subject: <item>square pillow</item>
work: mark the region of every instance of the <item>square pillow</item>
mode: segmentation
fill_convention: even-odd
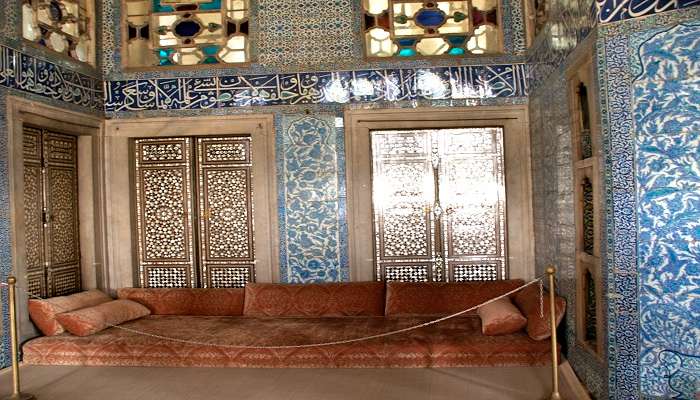
[[[507,296],[478,308],[477,312],[481,319],[482,323],[482,334],[491,336],[512,334],[524,328],[527,324],[527,319],[521,313],[516,306],[515,307]]]
[[[101,291],[96,289],[90,290],[66,296],[62,296],[39,300],[40,299],[30,299],[28,303],[28,310],[31,318],[34,323],[42,332],[45,336],[52,336],[60,334],[65,331],[56,318],[57,314],[76,310],[112,301],[112,298]]]
[[[545,288],[543,294],[543,317],[540,316],[540,298],[539,287],[535,284],[527,287],[517,293],[514,298],[515,303],[523,314],[527,319],[527,334],[534,340],[542,340],[551,337],[550,320],[550,314],[549,293]],[[556,327],[561,322],[566,310],[566,301],[563,297],[555,296],[555,315]]]
[[[113,326],[149,315],[151,310],[136,302],[130,300],[120,299],[70,312],[58,314],[57,318],[60,324],[70,333],[77,336],[88,336]]]

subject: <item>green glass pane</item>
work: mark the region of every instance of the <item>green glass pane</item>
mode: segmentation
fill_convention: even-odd
[[[211,2],[202,4],[200,2],[199,6],[199,10],[211,10],[220,9],[221,7],[221,0],[212,0]]]
[[[218,46],[205,46],[207,47],[203,47],[202,50],[206,56],[211,56],[218,54],[219,48]]]
[[[220,62],[214,57],[208,57],[204,59],[202,63],[205,64],[217,64]]]
[[[399,56],[406,57],[416,56],[416,52],[414,49],[410,48],[404,48],[399,51]]]
[[[171,6],[167,5],[161,5],[161,1],[159,0],[153,0],[153,12],[173,12],[174,10],[175,9]]]
[[[464,49],[460,48],[453,48],[449,50],[448,54],[453,55],[464,55],[465,53]]]

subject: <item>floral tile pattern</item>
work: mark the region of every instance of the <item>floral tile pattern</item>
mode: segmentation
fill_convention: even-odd
[[[697,53],[700,48],[700,22],[677,25],[669,29],[658,31],[638,45],[634,45],[637,54],[636,77],[633,83],[633,110],[636,138],[637,161],[638,218],[639,232],[638,243],[640,295],[640,333],[641,347],[640,362],[641,390],[645,395],[669,398],[693,398],[700,383],[700,152],[700,60]]]
[[[337,144],[344,142],[342,131],[339,135],[333,124],[333,116],[322,116],[286,115],[281,118],[281,129],[277,133],[279,212],[281,247],[280,262],[280,282],[301,283],[349,280],[346,243],[347,229],[344,216],[345,181],[344,170],[344,157]]]

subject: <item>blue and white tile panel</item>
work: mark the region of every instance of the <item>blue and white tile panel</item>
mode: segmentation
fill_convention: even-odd
[[[279,122],[276,139],[280,246],[280,281],[294,283],[349,281],[349,270],[347,252],[347,239],[344,145],[343,129],[334,127],[334,115],[285,115],[277,118]]]
[[[130,111],[203,109],[273,105],[330,104],[406,101],[425,99],[433,100],[500,97],[523,97],[527,95],[526,64],[504,64],[416,69],[392,69],[257,75],[242,75],[195,78],[179,78],[115,81],[105,82],[105,109],[107,113]]]
[[[653,397],[692,399],[700,388],[700,56],[700,21],[651,31],[652,36],[638,35],[642,43],[632,43],[635,76],[633,83],[633,114],[636,137],[636,168],[638,235],[638,257],[640,320],[640,373],[642,394]]]
[[[58,65],[23,53],[14,49],[4,46],[0,46],[0,86],[42,96],[50,99],[101,111],[103,106],[103,89],[101,80],[62,67]]]

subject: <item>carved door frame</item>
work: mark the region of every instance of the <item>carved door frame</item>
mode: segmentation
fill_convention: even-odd
[[[428,108],[377,110],[350,110],[345,112],[345,142],[347,169],[348,220],[349,234],[348,242],[352,281],[375,280],[372,202],[370,130],[432,129],[499,126],[504,128],[504,147],[507,206],[508,260],[509,277],[528,279],[535,276],[534,256],[531,166],[527,106],[495,106]]]
[[[134,286],[140,281],[135,265],[136,255],[132,238],[136,230],[132,210],[131,188],[134,177],[127,172],[131,154],[130,147],[132,139],[146,138],[211,137],[247,134],[251,136],[253,165],[252,178],[255,230],[256,282],[273,282],[279,280],[279,235],[277,223],[277,210],[274,114],[246,114],[238,115],[195,117],[165,117],[109,120],[105,121],[105,197],[107,220],[110,232],[105,260],[110,279],[108,285],[111,289]]]
[[[47,128],[51,130],[76,136],[78,141],[78,185],[79,221],[79,238],[94,238],[80,242],[82,288],[104,288],[103,254],[104,244],[103,219],[104,215],[99,187],[101,180],[101,161],[100,144],[102,140],[103,122],[99,116],[63,109],[8,95],[6,109],[8,132],[8,168],[10,208],[10,228],[12,244],[12,273],[17,277],[19,286],[26,287],[28,283],[25,275],[27,260],[25,237],[24,206],[24,125]],[[28,316],[26,308],[27,302],[25,292],[19,291],[18,311],[21,337],[25,339],[36,335],[36,331]]]

